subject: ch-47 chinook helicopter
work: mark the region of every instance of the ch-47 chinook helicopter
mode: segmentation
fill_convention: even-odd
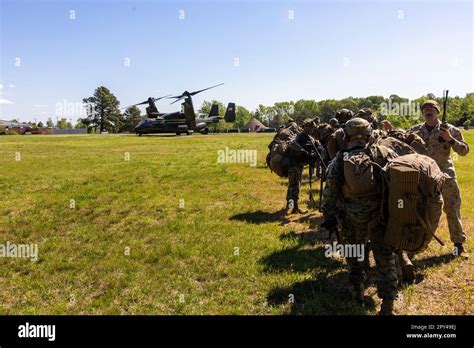
[[[217,123],[223,118],[226,122],[235,122],[235,103],[229,103],[224,116],[219,116],[219,112],[217,103],[212,105],[209,115],[202,117],[196,117],[192,100],[192,96],[209,89],[222,85],[220,84],[200,90],[192,92],[185,91],[180,96],[166,96],[155,98],[151,97],[146,101],[133,105],[134,106],[147,104],[150,105],[146,108],[147,118],[143,120],[135,127],[134,132],[139,135],[161,133],[175,133],[178,135],[185,132],[188,136],[194,132],[199,132],[205,134],[209,133],[208,124]],[[163,98],[176,99],[172,104],[184,99],[181,105],[181,111],[169,113],[160,113],[157,108],[155,102]]]

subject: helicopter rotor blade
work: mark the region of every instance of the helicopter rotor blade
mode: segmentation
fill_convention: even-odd
[[[197,94],[206,90],[220,86],[224,84],[225,83],[221,83],[221,84],[216,85],[200,90],[189,93],[192,96]]]
[[[160,97],[156,97],[152,99],[155,101],[157,101],[164,98],[171,96],[171,94],[163,96]]]
[[[170,104],[170,105],[175,103],[183,99],[187,96],[193,96],[197,94],[206,90],[220,86],[224,84],[225,83],[221,83],[221,84],[216,85],[203,89],[196,91],[190,93],[186,91],[181,94],[182,95],[174,96],[170,96],[166,98],[171,99],[177,99],[171,103]]]
[[[149,101],[145,101],[140,103],[135,104],[120,108],[121,109],[127,109],[132,107],[141,105],[149,103],[147,102]]]
[[[149,103],[149,101],[148,100],[135,104],[125,107],[119,109],[126,109],[135,106],[144,105]],[[167,95],[159,97],[152,97],[153,101],[157,101],[167,97],[171,96],[171,94],[169,95]]]
[[[166,99],[174,99],[172,98],[177,99],[184,97],[183,96],[183,95],[178,95],[180,96],[171,96]]]
[[[171,103],[170,104],[170,105],[175,103],[183,99],[183,97],[178,97],[176,100]]]

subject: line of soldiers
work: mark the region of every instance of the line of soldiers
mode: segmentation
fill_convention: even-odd
[[[464,247],[467,237],[462,225],[460,212],[461,204],[461,197],[453,162],[450,155],[451,149],[462,157],[468,154],[469,148],[460,131],[448,123],[445,128],[439,120],[440,106],[435,100],[428,100],[420,107],[426,121],[406,131],[394,129],[388,120],[379,122],[369,108],[359,110],[355,115],[350,110],[342,109],[326,124],[319,124],[319,119],[305,120],[297,141],[301,150],[290,152],[291,163],[288,174],[289,182],[287,196],[287,213],[302,213],[298,201],[304,165],[310,162],[321,168],[318,172],[326,184],[320,195],[323,199],[320,207],[325,219],[321,227],[331,231],[339,224],[344,243],[357,244],[365,244],[369,241],[374,256],[378,276],[377,291],[382,301],[380,314],[393,314],[394,300],[397,296],[398,282],[395,259],[397,253],[402,272],[403,280],[411,281],[415,279],[414,267],[409,255],[405,252],[397,250],[384,243],[384,225],[380,215],[383,196],[378,188],[366,196],[354,197],[345,194],[344,161],[363,152],[370,154],[371,160],[382,167],[391,159],[404,154],[404,146],[408,145],[417,152],[433,158],[446,177],[442,189],[444,204],[443,209],[446,214],[451,240],[454,244],[454,255],[469,257]],[[358,261],[358,257],[346,257],[349,268],[349,279],[354,299],[364,305],[364,278],[368,260]],[[289,123],[293,128],[297,124]],[[380,186],[382,178],[378,177]],[[445,139],[442,143],[439,138]]]

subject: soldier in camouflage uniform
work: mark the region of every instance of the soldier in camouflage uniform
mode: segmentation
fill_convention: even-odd
[[[299,201],[299,194],[301,186],[303,170],[305,165],[317,160],[313,151],[315,146],[320,152],[322,149],[320,143],[314,139],[313,134],[316,129],[316,125],[310,118],[304,121],[302,132],[298,134],[293,142],[288,146],[287,154],[289,162],[288,169],[288,178],[287,203],[286,210],[287,214],[302,213],[307,212],[300,209],[298,201]]]
[[[467,237],[462,225],[460,209],[461,209],[461,197],[453,162],[450,155],[451,148],[459,155],[464,156],[468,154],[469,150],[469,146],[465,141],[459,129],[448,123],[447,128],[443,128],[438,118],[440,111],[440,106],[435,100],[429,100],[422,104],[421,110],[425,118],[425,123],[414,126],[410,130],[421,137],[425,141],[427,149],[428,155],[435,160],[440,168],[447,176],[443,184],[442,193],[444,201],[443,209],[446,214],[451,240],[454,244],[455,248],[455,254],[463,256],[468,256],[463,246],[466,241]],[[442,137],[445,141],[440,143],[439,137]]]
[[[373,130],[377,129],[379,128],[378,121],[371,108],[362,108],[353,116],[355,117],[359,117],[364,119],[368,121],[370,124]]]
[[[417,125],[408,130],[421,138],[425,142],[426,150],[426,155],[434,159],[440,168],[447,176],[443,185],[442,192],[444,203],[443,209],[446,214],[451,240],[454,243],[456,255],[467,257],[468,255],[463,245],[466,241],[467,237],[462,225],[460,212],[461,204],[461,197],[453,162],[450,155],[451,149],[459,155],[464,156],[468,154],[469,150],[469,146],[465,141],[459,129],[448,123],[446,128],[443,127],[438,117],[441,109],[437,101],[429,100],[422,104],[421,110],[425,118],[425,123]],[[390,130],[392,126],[389,121],[383,121],[385,129]],[[439,137],[443,138],[445,142],[439,142]]]
[[[328,140],[326,149],[328,154],[329,159],[333,159],[336,155],[339,150],[345,149],[346,145],[344,138],[344,132],[343,127],[345,123],[353,117],[353,111],[346,109],[342,109],[337,112],[335,116],[341,128],[337,129]]]
[[[378,296],[383,299],[380,314],[393,314],[393,307],[398,285],[393,248],[384,243],[384,229],[382,225],[380,216],[382,199],[381,182],[382,178],[378,175],[376,180],[379,191],[375,190],[367,195],[359,197],[353,197],[344,193],[345,182],[344,167],[344,162],[352,157],[365,153],[376,163],[381,166],[385,165],[388,159],[397,157],[396,153],[386,147],[373,145],[369,146],[368,142],[372,132],[369,122],[360,118],[354,118],[347,122],[344,127],[347,144],[347,149],[338,153],[334,160],[330,162],[327,171],[327,183],[323,191],[322,209],[325,221],[321,226],[329,229],[334,227],[338,220],[342,233],[345,242],[351,244],[366,244],[368,239],[370,239],[378,274]],[[349,280],[355,300],[363,304],[364,294],[364,261],[359,261],[357,257],[346,257],[349,268]]]

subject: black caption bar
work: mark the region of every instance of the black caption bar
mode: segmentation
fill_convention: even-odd
[[[149,344],[217,344],[221,345],[236,344],[282,344],[286,345],[323,343],[328,344],[389,344],[424,345],[464,345],[472,347],[474,342],[474,316],[405,316],[385,317],[339,316],[176,316],[0,316],[0,344],[2,348],[11,345],[28,345],[38,343],[42,345],[73,344],[128,344],[132,345]]]

